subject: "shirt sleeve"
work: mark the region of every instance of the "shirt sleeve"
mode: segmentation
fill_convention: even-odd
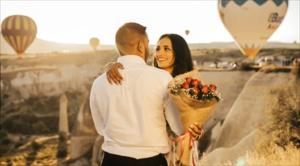
[[[179,111],[175,105],[170,98],[169,96],[166,100],[165,116],[168,123],[171,129],[176,135],[180,135],[182,134],[184,129],[181,121]]]
[[[96,93],[95,86],[94,84],[93,84],[90,95],[90,108],[92,116],[93,121],[97,132],[99,133],[97,134],[103,135],[102,130],[104,124],[103,117],[101,114],[98,104],[100,103],[97,101],[97,97],[95,91]]]
[[[165,116],[168,123],[171,129],[176,135],[180,135],[182,134],[184,129],[181,121],[179,111],[174,103],[171,99],[167,92],[167,88],[170,81],[173,79],[171,75],[167,76],[169,77],[165,77],[166,84],[165,89]]]

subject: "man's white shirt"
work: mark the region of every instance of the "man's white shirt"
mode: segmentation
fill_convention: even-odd
[[[106,152],[118,155],[131,157],[137,159],[151,157],[161,153],[166,153],[170,150],[166,128],[166,119],[174,132],[178,135],[182,133],[183,129],[182,125],[180,121],[179,112],[171,101],[167,93],[167,86],[172,78],[170,74],[163,70],[147,65],[141,57],[134,55],[126,55],[118,58],[118,62],[122,63],[125,69],[120,71],[123,77],[122,85],[112,85],[107,82],[106,73],[99,76],[93,83],[90,96],[90,106],[93,119],[97,132],[104,137],[104,142],[101,148]]]

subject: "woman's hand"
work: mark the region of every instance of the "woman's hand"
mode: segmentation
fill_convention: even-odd
[[[191,125],[188,130],[190,133],[193,140],[197,140],[201,138],[202,137],[204,133],[204,129],[199,125],[201,124],[195,123]]]
[[[119,69],[124,69],[123,65],[121,63],[117,62],[109,64],[106,68],[107,68],[107,72],[106,73],[107,79],[110,84],[115,84],[120,85],[122,80],[123,80],[123,78],[118,70]]]

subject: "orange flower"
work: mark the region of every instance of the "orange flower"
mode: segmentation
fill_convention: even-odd
[[[210,84],[209,87],[211,90],[211,91],[215,92],[213,91],[216,91],[217,88],[216,85],[212,84]]]
[[[209,91],[209,87],[206,85],[205,84],[202,88],[202,92],[205,94],[207,94]]]

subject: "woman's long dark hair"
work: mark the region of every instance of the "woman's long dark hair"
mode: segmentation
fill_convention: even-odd
[[[158,39],[160,40],[166,37],[170,39],[172,44],[174,56],[175,58],[173,71],[172,71],[171,75],[174,77],[180,74],[182,74],[193,70],[193,64],[190,50],[188,46],[188,45],[184,39],[184,38],[179,35],[175,34],[164,34]],[[154,60],[154,66],[159,68],[157,63],[155,58]]]

